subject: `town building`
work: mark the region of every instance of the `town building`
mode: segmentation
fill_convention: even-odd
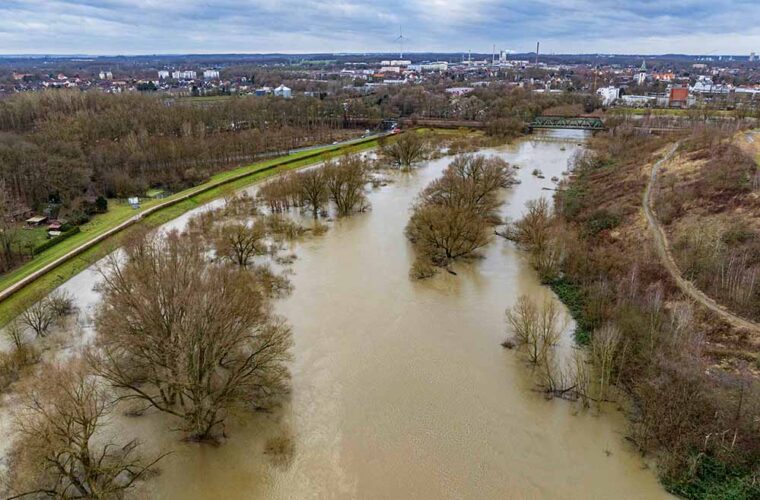
[[[645,61],[642,61],[642,65],[640,68],[639,72],[636,76],[636,81],[639,86],[643,85],[646,81],[647,75],[647,70]]]
[[[284,85],[281,84],[281,85],[274,89],[274,95],[280,97],[286,98],[287,99],[292,98],[292,90]]]
[[[613,86],[603,87],[598,89],[597,93],[602,100],[602,106],[609,106],[613,104],[616,100],[620,98],[621,89]]]
[[[197,78],[197,73],[191,70],[181,71],[174,71],[171,75],[173,79],[178,80],[193,80]]]
[[[686,87],[671,87],[669,93],[668,106],[672,108],[684,108],[688,107],[689,99],[689,89]]]
[[[453,87],[451,88],[447,88],[446,91],[449,94],[455,96],[462,96],[470,93],[476,90],[472,87]]]
[[[693,94],[712,95],[725,95],[729,93],[730,89],[727,85],[715,84],[711,78],[707,76],[700,76],[695,84],[690,89]]]
[[[385,61],[381,61],[380,65],[383,66],[397,66],[404,67],[408,66],[412,64],[412,60],[383,60]]]
[[[419,64],[413,64],[408,66],[408,69],[412,71],[425,72],[423,71],[433,72],[437,71],[440,72],[444,72],[448,70],[449,63],[444,61],[439,61],[435,62],[431,62]]]
[[[169,79],[170,75],[170,72],[167,70],[159,70],[158,72],[158,76],[159,80],[164,80]]]
[[[204,79],[207,80],[219,79],[221,73],[217,70],[204,70],[203,75]]]
[[[676,77],[675,73],[669,71],[667,72],[653,73],[652,78],[655,80],[660,81],[669,82],[673,81]]]
[[[627,106],[634,107],[643,107],[652,106],[656,104],[657,98],[653,96],[633,95],[622,95],[619,100],[622,104]]]

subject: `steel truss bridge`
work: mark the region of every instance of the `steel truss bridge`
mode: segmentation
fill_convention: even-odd
[[[576,117],[554,116],[538,116],[530,124],[530,129],[576,129],[596,131],[605,129],[604,123],[600,118],[594,117]]]

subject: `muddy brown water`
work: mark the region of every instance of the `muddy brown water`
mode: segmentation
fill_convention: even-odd
[[[667,497],[655,476],[625,440],[625,419],[612,408],[600,412],[579,410],[576,405],[562,401],[548,401],[534,391],[534,375],[517,352],[503,350],[499,344],[507,336],[503,312],[522,294],[538,297],[552,296],[550,291],[540,285],[525,256],[506,240],[496,239],[483,251],[483,259],[455,266],[456,276],[441,272],[429,281],[411,281],[407,275],[415,254],[402,234],[416,193],[442,172],[450,157],[428,162],[411,174],[394,174],[392,184],[371,191],[371,212],[331,223],[327,234],[298,244],[292,277],[293,295],[276,303],[277,311],[288,319],[294,333],[292,396],[284,407],[270,414],[243,415],[230,419],[227,442],[217,447],[180,442],[180,435],[166,431],[171,422],[161,415],[116,418],[110,432],[139,437],[147,454],[173,450],[160,464],[161,474],[140,486],[137,497],[170,499],[313,499],[499,499],[546,498],[643,499]],[[484,151],[518,165],[521,183],[504,193],[504,216],[518,218],[527,200],[552,194],[551,176],[560,176],[584,135],[566,130]],[[91,289],[96,276],[89,270],[64,285],[76,293],[86,317],[98,297]],[[293,444],[293,453],[275,457],[265,451],[271,438],[284,438]],[[570,323],[560,349],[571,350]],[[530,173],[539,167],[547,178],[538,180]],[[169,226],[180,227],[188,217],[182,217]]]

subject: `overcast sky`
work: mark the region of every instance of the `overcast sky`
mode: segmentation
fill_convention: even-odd
[[[75,54],[238,53],[388,52],[400,50],[396,39],[402,26],[408,51],[489,52],[493,46],[528,53],[540,39],[543,53],[636,53],[747,54],[752,51],[760,53],[760,0],[324,0],[0,0],[0,54]]]

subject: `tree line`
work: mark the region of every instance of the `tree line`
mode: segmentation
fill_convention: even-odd
[[[98,195],[109,197],[143,195],[147,188],[157,186],[175,190],[197,183],[227,165],[246,162],[263,153],[284,151],[304,145],[329,142],[341,136],[342,110],[336,102],[311,99],[274,99],[238,98],[196,106],[139,94],[107,95],[94,92],[51,91],[16,95],[0,101],[0,176],[12,196],[31,209],[40,209],[51,201],[62,205],[71,211],[80,210],[83,202]]]
[[[364,211],[369,207],[365,192],[366,185],[371,181],[371,167],[368,161],[357,155],[348,155],[336,160],[330,160],[322,166],[279,176],[261,187],[256,195],[268,209],[275,213],[285,212],[291,208],[301,208],[308,212],[316,219],[321,214],[326,214],[328,203],[332,203],[338,216],[344,216]]]

